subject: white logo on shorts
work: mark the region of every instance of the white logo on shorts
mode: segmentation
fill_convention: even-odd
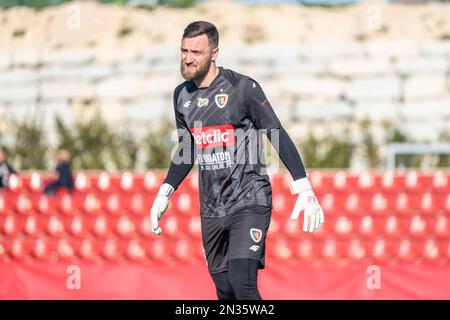
[[[254,245],[249,248],[249,249],[255,252],[259,250],[260,248],[260,246],[256,245]]]

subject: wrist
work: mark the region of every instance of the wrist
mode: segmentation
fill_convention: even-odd
[[[158,192],[157,196],[164,196],[168,198],[170,198],[173,193],[175,189],[169,184],[167,183],[163,183],[160,188]]]
[[[298,179],[289,183],[290,191],[291,189],[291,194],[297,194],[301,193],[305,191],[311,190],[312,192],[312,187],[307,177],[303,177],[305,178]]]

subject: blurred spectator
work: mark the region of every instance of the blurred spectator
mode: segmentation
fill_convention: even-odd
[[[70,153],[66,150],[59,150],[56,154],[56,164],[57,162],[56,171],[58,176],[56,180],[48,184],[45,188],[44,193],[48,195],[55,195],[57,189],[62,187],[63,188],[67,188],[69,192],[73,192],[74,185],[70,161]]]
[[[8,163],[6,159],[4,150],[0,148],[0,189],[3,188],[7,187],[10,175],[17,174],[16,170]]]

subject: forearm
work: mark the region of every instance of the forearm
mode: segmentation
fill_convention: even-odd
[[[299,153],[295,145],[292,140],[284,129],[281,125],[278,129],[268,131],[267,136],[278,153],[282,161],[290,173],[294,180],[297,180],[306,177],[306,172],[302,161]]]
[[[180,137],[180,141],[177,150],[172,159],[169,168],[168,173],[164,182],[172,186],[176,190],[181,183],[186,177],[192,169],[194,162],[194,146],[193,141],[190,136],[187,136],[185,140]]]

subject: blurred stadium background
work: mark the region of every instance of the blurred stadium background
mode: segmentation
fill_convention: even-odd
[[[273,216],[268,241],[267,268],[260,273],[261,295],[267,299],[450,299],[450,5],[444,1],[194,1],[118,0],[114,1],[0,0],[0,144],[7,152],[9,161],[21,172],[0,195],[0,299],[216,299],[203,257],[199,222],[197,176],[194,170],[175,194],[162,222],[164,235],[158,238],[150,233],[148,211],[165,173],[175,141],[172,91],[180,81],[178,53],[182,29],[193,20],[209,20],[218,26],[221,37],[218,64],[258,79],[284,125],[297,144],[326,217],[323,229],[311,235],[301,232],[301,224],[288,220],[295,200],[287,186],[290,178],[269,146],[268,151],[274,203]],[[76,190],[73,196],[60,191],[55,198],[42,195],[42,187],[51,176],[53,151],[63,147],[72,153]],[[68,286],[73,266],[80,266],[81,289]]]

